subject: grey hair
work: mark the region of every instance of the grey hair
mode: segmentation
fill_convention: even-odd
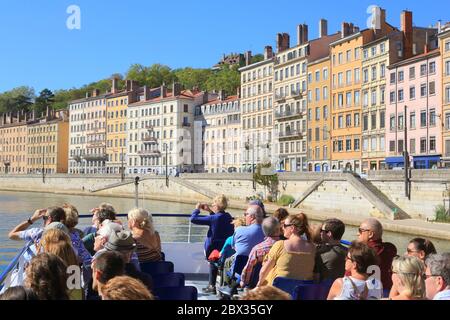
[[[426,260],[426,264],[427,266],[430,270],[432,275],[439,276],[441,276],[445,282],[447,286],[450,286],[450,253],[442,253],[440,254],[431,254]]]
[[[278,232],[280,228],[280,223],[276,218],[272,217],[267,217],[269,218],[264,219],[262,223],[262,228],[265,235],[266,236],[270,237],[271,236],[275,236],[276,234],[276,232]]]
[[[363,223],[367,224],[371,231],[379,238],[381,238],[383,233],[383,227],[382,225],[377,219],[373,218],[369,218],[365,220],[364,221]]]
[[[250,205],[248,208],[247,212],[250,216],[251,215],[255,216],[256,221],[260,224],[263,221],[264,217],[264,213],[262,209],[257,205]]]

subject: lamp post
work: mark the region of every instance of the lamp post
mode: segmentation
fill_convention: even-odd
[[[45,170],[44,172],[45,168],[44,166],[45,160],[45,153],[44,144],[42,147],[42,182],[45,183]]]
[[[168,168],[168,147],[167,143],[164,143],[165,155],[165,167],[166,167],[165,171],[166,183],[166,187],[169,187],[169,183]]]
[[[403,154],[404,158],[405,180],[405,195],[408,199],[409,200],[411,199],[410,184],[410,180],[409,173],[410,169],[409,156],[407,145],[407,107],[405,104],[404,109],[404,150]]]
[[[123,153],[124,148],[121,148],[121,181],[123,182],[125,178],[124,165],[124,151]]]
[[[252,161],[251,166],[252,164],[252,171],[251,169],[252,175],[252,180],[253,190],[256,191],[256,183],[254,177],[255,170],[254,157],[254,146],[252,146]],[[249,157],[250,145],[249,136],[246,143],[245,146],[246,150],[247,148],[247,153],[248,157],[247,158],[249,162]]]
[[[140,180],[139,176],[136,176],[135,179],[135,207],[138,208],[138,190],[139,180]]]

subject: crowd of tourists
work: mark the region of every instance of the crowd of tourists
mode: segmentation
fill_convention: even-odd
[[[223,194],[214,198],[211,205],[198,203],[191,216],[190,223],[209,226],[204,245],[205,257],[209,266],[209,285],[202,290],[207,294],[217,294],[219,285],[239,287],[242,300],[284,300],[293,299],[291,295],[274,286],[277,277],[330,284],[327,300],[362,300],[377,299],[410,300],[422,299],[437,300],[450,300],[450,253],[437,253],[433,244],[427,239],[415,238],[410,241],[404,253],[392,243],[383,241],[383,227],[379,220],[372,218],[365,219],[359,226],[357,237],[350,245],[344,245],[341,241],[347,227],[340,219],[328,219],[319,225],[310,225],[305,213],[291,214],[284,208],[280,208],[271,215],[267,214],[263,203],[259,200],[250,201],[243,215],[234,217],[227,212],[228,200]],[[126,224],[119,220],[112,204],[103,203],[92,210],[92,226],[81,230],[77,228],[79,215],[76,207],[70,204],[36,210],[30,218],[16,226],[9,234],[10,239],[31,242],[31,247],[24,256],[26,268],[14,271],[23,273],[11,276],[12,283],[5,287],[0,295],[1,300],[155,300],[152,276],[141,271],[140,263],[163,260],[160,236],[154,226],[151,214],[143,209],[136,208],[129,211]],[[236,279],[229,271],[234,270],[238,257],[245,257],[247,262]],[[43,227],[35,227],[38,221],[43,221]]]

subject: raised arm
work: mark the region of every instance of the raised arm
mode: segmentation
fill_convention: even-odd
[[[190,219],[191,223],[199,225],[206,225],[210,226],[211,225],[212,217],[211,215],[202,217],[201,215],[200,217],[200,209],[201,205],[199,204],[197,204],[196,208],[192,213]]]
[[[31,225],[35,222],[42,218],[42,216],[46,213],[46,209],[39,209],[34,212],[34,213],[28,220],[21,223],[11,230],[8,235],[9,239],[14,240],[22,240],[22,237],[20,236],[22,231],[24,231]]]

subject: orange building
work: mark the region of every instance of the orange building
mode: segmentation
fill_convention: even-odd
[[[381,9],[381,14],[379,23],[370,28],[361,31],[351,23],[343,23],[341,34],[342,38],[332,43],[331,48],[332,88],[333,92],[332,97],[332,169],[340,170],[345,169],[357,172],[361,172],[362,151],[361,150],[361,136],[362,132],[361,123],[361,114],[362,110],[361,103],[361,93],[362,87],[361,83],[362,67],[362,47],[366,44],[380,38],[396,29],[385,22],[385,10]]]

